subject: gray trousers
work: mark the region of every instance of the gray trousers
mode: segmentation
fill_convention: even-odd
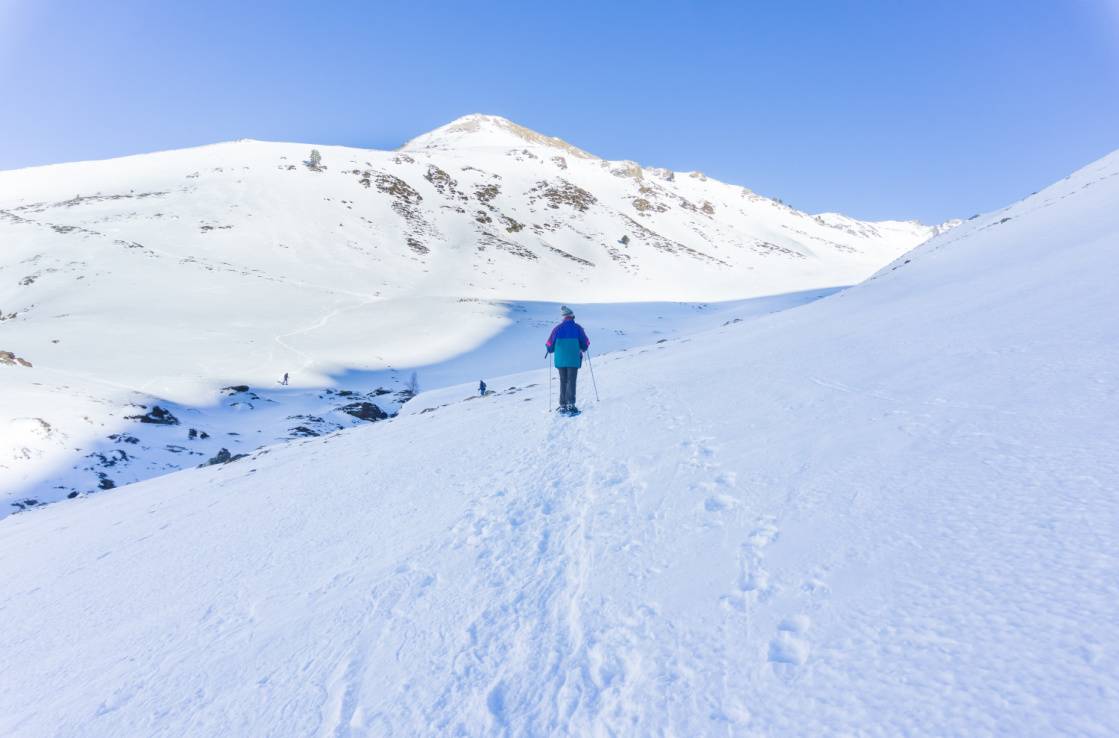
[[[561,367],[557,369],[560,380],[560,405],[575,405],[576,399],[576,388],[578,367]]]

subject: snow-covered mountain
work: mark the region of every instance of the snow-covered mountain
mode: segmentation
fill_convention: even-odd
[[[785,305],[862,279],[937,231],[915,222],[864,222],[833,214],[812,216],[750,191],[704,177],[603,159],[500,118],[473,114],[415,139],[396,152],[317,146],[322,160],[312,161],[310,145],[246,141],[118,159],[0,172],[0,509],[23,507],[253,450],[265,443],[347,427],[396,408],[414,370],[425,387],[532,367],[556,303],[660,302],[641,314],[623,309],[596,312],[611,339],[598,345],[617,349],[686,327],[671,319],[682,311],[668,301],[719,301],[788,294]],[[494,342],[508,343],[512,334],[525,342],[521,351],[494,351]],[[281,391],[275,383],[287,371],[293,385]],[[698,316],[707,308],[692,305],[682,312]]]
[[[1110,736],[1119,732],[1119,453],[1119,299],[1111,281],[1119,271],[1119,156],[1117,152],[1008,208],[970,220],[891,263],[866,283],[810,304],[599,357],[594,364],[602,399],[573,420],[547,413],[544,370],[493,382],[494,396],[470,399],[470,385],[420,395],[391,421],[265,449],[235,463],[186,471],[0,521],[0,609],[4,615],[0,733],[15,735],[370,736],[444,735],[799,736],[839,735]]]

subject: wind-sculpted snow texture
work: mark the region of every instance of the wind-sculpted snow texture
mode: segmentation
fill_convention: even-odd
[[[526,302],[707,302],[829,289],[857,282],[933,234],[935,229],[912,222],[861,222],[832,215],[816,218],[744,189],[703,177],[602,159],[494,116],[468,116],[391,152],[321,146],[321,163],[312,165],[309,145],[247,141],[109,160],[0,172],[0,511],[131,481],[197,461],[166,446],[190,447],[185,438],[142,444],[109,469],[97,460],[114,435],[137,433],[123,418],[137,413],[133,405],[187,405],[218,421],[222,386],[272,387],[286,371],[311,400],[327,390],[401,391],[412,373],[471,353],[515,322],[509,307]],[[210,436],[236,432],[246,451],[290,433],[299,423],[255,422],[253,412]],[[287,414],[326,417],[337,407],[296,398]],[[355,387],[338,383],[355,372],[374,372]],[[500,369],[510,373],[534,366],[517,358]],[[537,352],[527,346],[518,355],[527,359]]]
[[[16,735],[586,736],[1110,736],[1119,733],[1119,467],[1119,355],[1113,275],[1119,273],[1119,153],[1011,207],[970,221],[895,262],[861,286],[798,308],[595,358],[601,398],[573,420],[547,413],[544,372],[489,382],[495,394],[472,398],[472,386],[443,391],[388,422],[275,447],[223,466],[187,471],[0,521],[0,610],[4,615],[0,733]]]

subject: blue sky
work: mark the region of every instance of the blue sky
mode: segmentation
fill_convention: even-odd
[[[817,1],[674,3],[545,2],[177,2],[0,0],[0,169],[162,150],[244,137],[387,148],[471,111],[499,114],[604,156],[683,170],[697,169],[812,211],[835,210],[866,218],[917,218],[934,222],[1002,206],[1119,147],[1119,0]]]

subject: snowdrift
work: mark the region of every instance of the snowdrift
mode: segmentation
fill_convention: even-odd
[[[495,395],[470,400],[450,395],[390,422],[266,449],[226,466],[179,473],[0,521],[0,602],[6,642],[0,653],[0,733],[17,735],[400,735],[925,735],[1104,736],[1119,733],[1119,506],[1117,297],[1111,281],[1119,271],[1119,153],[1004,210],[974,219],[893,263],[863,285],[796,309],[595,358],[601,404],[581,390],[582,417],[568,420],[546,413],[544,372],[490,384]]]

